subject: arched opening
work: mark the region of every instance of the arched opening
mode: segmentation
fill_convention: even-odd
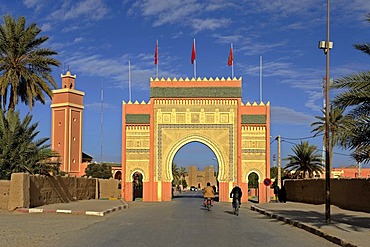
[[[210,147],[201,142],[195,141],[191,141],[182,146],[176,153],[173,160],[172,165],[173,171],[172,169],[174,192],[174,197],[185,197],[189,195],[203,197],[202,190],[208,182],[213,186],[215,191],[218,191],[218,187],[217,176],[219,172],[218,169],[218,163],[215,154]]]
[[[115,176],[114,174],[114,179],[119,180],[121,181],[122,175],[121,171],[116,171]]]
[[[254,202],[259,202],[259,175],[255,172],[251,172],[248,176],[248,200]]]
[[[143,175],[139,172],[135,172],[132,176],[133,195],[133,201],[141,201],[143,197]]]

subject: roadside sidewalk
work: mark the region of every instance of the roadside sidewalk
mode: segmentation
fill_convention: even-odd
[[[83,200],[66,203],[61,203],[45,205],[39,207],[31,208],[25,208],[17,209],[18,212],[31,213],[57,213],[76,214],[80,214],[98,216],[104,216],[109,213],[120,210],[128,208],[128,204],[121,200],[100,200]]]
[[[271,203],[252,204],[250,208],[252,210],[300,228],[326,239],[341,246],[370,246],[370,213],[345,210],[339,208],[335,206],[330,207],[331,212],[330,215],[331,223],[327,225],[325,218],[325,204],[317,205],[292,202],[282,203],[269,202]]]

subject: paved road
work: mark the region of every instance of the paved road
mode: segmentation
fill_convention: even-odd
[[[81,215],[26,214],[21,217],[33,217],[34,222],[31,226],[26,228],[29,235],[34,231],[44,233],[36,238],[25,238],[23,242],[13,233],[13,237],[19,240],[16,245],[3,245],[0,239],[0,246],[19,246],[27,240],[27,246],[112,246],[197,246],[301,246],[336,246],[326,240],[286,224],[253,212],[248,207],[242,208],[239,216],[233,215],[229,203],[216,203],[210,212],[201,207],[203,199],[199,197],[200,193],[188,192],[182,194],[183,197],[175,198],[172,202],[164,203],[148,203],[138,202],[130,203],[129,209],[115,212],[104,217],[96,217]],[[33,218],[27,218],[29,222]]]

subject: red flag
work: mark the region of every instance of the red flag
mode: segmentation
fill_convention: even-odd
[[[228,66],[232,66],[233,64],[233,58],[234,60],[233,56],[233,52],[232,47],[230,47],[230,51],[228,59]]]
[[[154,60],[154,64],[157,65],[158,63],[158,40],[156,43],[155,51]]]
[[[192,48],[191,63],[194,64],[194,62],[196,59],[196,54],[195,43],[195,39],[194,39],[192,47]]]

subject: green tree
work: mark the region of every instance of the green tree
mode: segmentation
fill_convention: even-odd
[[[288,155],[288,158],[284,159],[289,161],[285,168],[288,172],[295,171],[295,177],[298,178],[308,178],[306,177],[312,178],[317,173],[323,173],[324,168],[323,167],[321,156],[318,152],[316,145],[311,145],[306,141],[300,143],[295,145],[292,149],[294,155]]]
[[[335,146],[344,142],[343,139],[345,138],[347,127],[351,120],[348,116],[344,115],[344,109],[336,107],[330,107],[329,118],[329,153],[330,163],[332,167],[332,163],[334,148]],[[315,118],[319,120],[310,125],[315,128],[310,132],[314,132],[314,137],[322,133],[325,133],[325,120],[326,122],[325,114],[325,110],[323,110],[323,116],[315,116]]]
[[[274,181],[273,185],[277,184],[278,176],[278,167],[274,166],[275,167],[270,167],[270,177],[273,181],[274,179]],[[281,171],[281,175],[282,177],[284,176],[284,172],[285,172],[284,168],[281,167],[280,170]]]
[[[180,169],[177,164],[173,162],[172,165],[172,170],[173,180],[174,178],[173,183],[173,185],[178,185],[179,180],[180,176]]]
[[[89,163],[85,170],[85,175],[88,177],[97,178],[108,179],[112,177],[112,171],[111,166],[105,163],[99,164],[101,163]]]
[[[188,186],[184,186],[184,180],[186,185],[186,181],[185,178],[187,174],[187,172],[186,168],[181,166],[179,169],[179,179],[181,180],[180,182],[181,186],[182,184],[184,189],[185,188]]]
[[[258,175],[255,173],[251,173],[248,177],[248,188],[258,188]]]
[[[44,138],[35,140],[35,139],[39,132],[37,130],[38,123],[31,124],[32,116],[28,113],[21,122],[18,111],[9,110],[6,115],[0,108],[0,179],[10,179],[12,173],[19,172],[25,172],[33,174],[40,174],[49,175],[50,173],[57,174],[59,170],[60,163],[58,159],[59,155],[54,151],[50,149],[48,144],[45,143],[50,139]]]
[[[338,108],[349,109],[348,116],[353,119],[354,122],[349,124],[347,128],[344,146],[354,151],[352,155],[357,161],[366,163],[370,162],[370,86],[370,71],[362,71],[364,72],[353,73],[347,76],[335,80],[334,84],[334,88],[341,89],[341,93],[336,96],[333,102]],[[359,44],[355,44],[354,47],[368,55],[370,55],[370,43],[363,43]],[[370,23],[370,12],[367,16],[366,20]]]
[[[56,83],[51,74],[51,66],[59,66],[59,61],[50,57],[58,53],[48,48],[40,48],[49,38],[45,36],[37,37],[41,31],[33,22],[26,28],[26,18],[20,17],[16,20],[8,14],[3,18],[4,25],[0,25],[0,106],[3,110],[10,109],[14,110],[17,104],[19,99],[32,109],[35,101],[39,101],[45,105],[45,92],[51,99],[52,95],[52,89],[56,87]],[[8,98],[10,100],[6,108]]]

